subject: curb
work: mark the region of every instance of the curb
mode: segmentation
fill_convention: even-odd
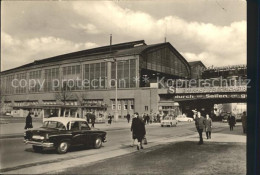
[[[6,135],[0,136],[0,139],[12,138],[16,138],[23,137],[23,134],[18,133],[20,134]]]
[[[0,139],[17,138],[23,137],[23,133],[18,133],[16,134],[4,135],[0,136]],[[108,129],[101,129],[99,130],[106,131],[113,131],[127,129],[129,128],[110,128]]]

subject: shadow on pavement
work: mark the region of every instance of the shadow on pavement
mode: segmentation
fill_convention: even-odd
[[[198,145],[197,142],[186,141],[184,142],[173,143],[166,145],[157,146],[156,149],[146,149],[126,155],[101,161],[97,163],[66,169],[61,172],[57,172],[57,174],[84,174],[88,171],[88,174],[160,174],[196,174],[246,174],[246,145],[241,143],[231,143],[225,144],[208,142],[208,143],[202,145]]]

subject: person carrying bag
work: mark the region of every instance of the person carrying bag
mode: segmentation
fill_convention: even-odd
[[[147,143],[147,139],[145,135],[143,139],[143,144],[146,145],[147,145],[148,141]]]

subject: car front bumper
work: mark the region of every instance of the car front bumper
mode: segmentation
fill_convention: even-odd
[[[24,140],[24,143],[27,144],[31,144],[37,146],[45,147],[46,148],[50,148],[54,147],[54,143],[44,142],[39,142],[27,140]]]
[[[160,124],[164,126],[172,125],[172,123],[170,122],[164,122]]]

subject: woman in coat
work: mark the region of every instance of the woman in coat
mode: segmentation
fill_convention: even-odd
[[[211,132],[212,126],[212,122],[211,117],[210,119],[208,114],[206,115],[205,126],[205,130],[207,138],[207,139],[211,139]]]
[[[137,112],[135,112],[134,115],[134,117],[132,121],[131,129],[133,136],[133,142],[136,138],[138,141],[137,150],[139,150],[139,148],[143,149],[142,142],[143,139],[146,133],[145,129],[145,125],[144,123],[139,117]]]
[[[241,116],[243,130],[243,133],[246,133],[247,127],[247,118],[246,113],[244,110],[242,117]]]
[[[33,128],[32,123],[32,118],[30,114],[30,112],[29,112],[26,118],[26,124],[24,129],[28,129]]]
[[[234,116],[230,113],[229,114],[228,120],[230,127],[230,131],[233,131],[233,127],[235,126],[236,120]]]

